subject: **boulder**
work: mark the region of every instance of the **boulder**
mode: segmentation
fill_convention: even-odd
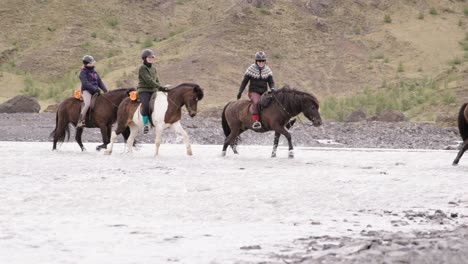
[[[385,110],[382,112],[374,118],[373,119],[373,120],[385,122],[401,122],[406,120],[406,118],[402,112],[395,110]]]
[[[0,105],[0,113],[38,113],[40,110],[40,106],[37,100],[34,98],[30,96],[23,95],[19,95],[7,101]]]
[[[367,116],[365,111],[361,109],[358,109],[354,111],[345,119],[345,122],[358,122],[366,120]]]
[[[53,113],[57,112],[57,111],[59,104],[55,104],[47,106],[47,108],[43,111],[45,112],[49,112]]]

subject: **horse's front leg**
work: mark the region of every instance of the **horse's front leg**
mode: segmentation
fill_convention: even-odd
[[[173,128],[175,132],[183,137],[183,140],[185,144],[186,148],[187,155],[192,156],[192,150],[188,134],[186,132],[181,125],[180,121],[178,121],[172,125]]]
[[[127,142],[128,153],[132,153],[133,151],[134,144],[136,137],[138,134],[138,132],[139,128],[137,124],[133,123],[131,123],[130,125],[129,123],[129,128],[130,132],[128,137]]]
[[[85,151],[86,150],[84,146],[83,147],[82,139],[81,137],[83,132],[83,128],[81,127],[77,127],[76,130],[75,140],[76,140],[80,147],[82,151]]]
[[[273,144],[273,148],[271,156],[272,158],[276,157],[276,153],[279,141],[280,136],[281,134],[277,132],[275,132],[274,142]]]
[[[456,159],[453,161],[452,165],[454,166],[458,165],[460,159],[464,153],[468,148],[468,139],[464,141],[462,146],[460,150],[457,155]]]
[[[233,150],[234,154],[238,154],[236,140],[240,133],[238,128],[234,128],[233,130],[232,128],[230,134],[226,137],[225,142],[223,146],[222,156],[224,156],[226,155],[227,147],[230,146],[231,146],[232,150]]]
[[[164,131],[164,126],[162,124],[158,123],[155,128],[155,156],[158,156],[159,154],[159,150],[161,143],[162,135],[163,129]]]
[[[113,144],[115,143],[117,136],[116,132],[114,131],[112,131],[109,144],[105,152],[103,153],[106,155],[111,155],[113,148]]]
[[[96,149],[98,151],[100,151],[102,149],[106,149],[109,141],[108,131],[110,130],[107,126],[104,126],[100,127],[100,128],[103,144],[97,146]]]
[[[294,157],[294,153],[293,148],[291,136],[289,132],[283,127],[281,127],[274,129],[275,131],[275,137],[277,132],[278,133],[279,133],[286,137],[286,138],[288,141],[289,149],[288,156],[289,158],[293,158]]]

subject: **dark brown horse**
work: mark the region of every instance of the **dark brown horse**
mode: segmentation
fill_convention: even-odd
[[[156,128],[155,139],[156,151],[154,156],[158,156],[162,133],[165,128],[172,127],[177,133],[183,137],[187,150],[187,155],[192,155],[192,151],[187,132],[182,127],[180,121],[182,113],[181,110],[184,105],[192,118],[197,114],[197,105],[204,95],[203,91],[199,85],[191,83],[183,83],[165,92],[157,92],[155,98],[151,115],[151,120]],[[126,98],[120,105],[118,110],[117,125],[116,130],[112,132],[109,148],[106,150],[105,154],[111,155],[116,137],[126,129],[130,128],[130,134],[127,143],[127,151],[131,153],[134,140],[138,133],[138,129],[143,127],[142,116],[140,110],[140,102],[136,101],[132,101]]]
[[[319,112],[319,103],[315,96],[308,93],[302,92],[286,86],[272,94],[272,100],[270,105],[261,111],[262,129],[253,131],[258,132],[266,132],[271,130],[275,130],[275,135],[271,157],[276,157],[276,150],[278,145],[280,134],[287,138],[289,146],[289,158],[294,157],[292,141],[290,133],[286,130],[285,125],[289,122],[290,118],[302,113],[312,122],[315,127],[320,126],[322,122]],[[225,156],[228,145],[230,145],[236,155],[238,153],[236,148],[239,135],[245,131],[251,129],[252,123],[250,108],[251,104],[249,100],[239,100],[234,102],[229,102],[224,108],[222,115],[222,126],[226,137],[223,148],[222,155]]]
[[[454,167],[456,164],[457,166],[460,159],[464,153],[468,148],[468,103],[464,103],[460,109],[459,111],[458,118],[458,124],[460,135],[462,138],[463,142],[459,152],[453,163]]]
[[[98,96],[93,109],[89,109],[87,114],[85,127],[92,128],[96,127],[100,128],[103,144],[95,148],[99,150],[106,147],[110,140],[110,136],[112,125],[116,120],[118,107],[122,100],[128,97],[129,92],[136,90],[133,88],[119,88]],[[64,142],[65,137],[70,138],[69,124],[76,126],[79,118],[82,101],[72,97],[71,97],[64,100],[59,106],[56,115],[56,128],[51,132],[50,137],[53,137],[53,150],[56,150],[57,146],[57,142]],[[81,138],[83,131],[83,127],[76,129],[76,134],[75,138],[81,149],[83,152],[85,149]],[[128,138],[129,131],[127,131],[123,134],[125,139]]]

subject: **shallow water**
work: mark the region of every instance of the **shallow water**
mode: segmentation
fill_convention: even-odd
[[[292,242],[297,238],[322,235],[360,237],[362,230],[400,231],[450,229],[468,222],[465,218],[448,219],[444,224],[432,221],[405,218],[405,211],[432,213],[436,210],[468,216],[466,193],[468,189],[468,162],[462,159],[458,168],[450,165],[457,151],[309,148],[296,148],[294,159],[287,159],[287,149],[279,148],[276,159],[270,159],[271,147],[257,146],[239,146],[240,156],[229,152],[225,158],[221,157],[221,145],[193,145],[194,156],[186,156],[183,145],[162,145],[159,158],[154,157],[154,144],[144,144],[133,155],[123,154],[124,144],[116,144],[113,155],[107,156],[95,151],[80,152],[75,143],[65,143],[55,152],[51,151],[51,142],[0,142],[0,263],[162,263],[167,262],[190,263],[224,263],[268,261],[281,262],[273,257],[273,253],[289,254],[299,250]],[[97,143],[84,143],[88,150],[94,149]],[[394,225],[403,219],[406,224]]]

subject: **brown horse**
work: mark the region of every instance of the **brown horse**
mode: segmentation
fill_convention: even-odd
[[[155,141],[156,149],[155,156],[158,156],[162,133],[165,128],[172,127],[177,133],[183,137],[187,150],[187,155],[192,155],[191,147],[187,133],[182,127],[180,123],[181,115],[181,110],[184,104],[191,118],[196,115],[198,102],[203,98],[204,94],[199,85],[190,83],[184,83],[165,92],[157,92],[155,98],[151,115],[151,122],[156,126]],[[131,153],[134,140],[138,134],[138,129],[143,127],[142,116],[140,110],[140,102],[136,101],[132,101],[128,98],[121,103],[118,110],[117,125],[117,129],[112,133],[109,147],[104,154],[111,154],[116,137],[130,126],[130,134],[127,143],[128,152]]]
[[[458,124],[460,135],[462,138],[463,142],[459,152],[452,165],[458,165],[458,163],[460,159],[464,153],[468,148],[468,103],[464,103],[460,109],[459,111],[458,118]]]
[[[118,107],[122,100],[128,97],[129,92],[136,90],[133,88],[119,88],[98,96],[93,109],[89,109],[87,114],[85,127],[90,128],[99,127],[102,135],[103,144],[96,147],[97,151],[106,147],[109,142],[112,125],[116,120]],[[57,146],[57,142],[64,142],[65,138],[69,139],[70,135],[69,126],[70,123],[76,126],[79,118],[82,101],[72,97],[71,97],[64,100],[58,107],[56,115],[56,128],[51,132],[50,137],[53,137],[53,150],[56,150]],[[85,149],[81,138],[83,131],[83,127],[81,127],[76,129],[76,134],[75,138],[81,149],[83,152]],[[128,138],[129,130],[124,133],[124,138]]]
[[[276,157],[276,148],[277,150],[280,135],[286,136],[289,146],[289,158],[294,157],[291,135],[285,128],[290,118],[302,113],[312,122],[315,127],[320,126],[322,122],[319,112],[319,103],[315,96],[308,93],[302,92],[285,86],[281,89],[271,94],[272,98],[271,104],[266,108],[261,111],[262,129],[253,131],[258,132],[266,132],[271,130],[275,130],[275,135],[271,157]],[[239,100],[234,102],[229,102],[224,108],[222,115],[222,126],[226,137],[223,148],[222,155],[225,156],[228,145],[230,145],[236,155],[238,153],[236,148],[239,135],[245,131],[251,129],[252,123],[250,108],[251,104],[249,100]]]

